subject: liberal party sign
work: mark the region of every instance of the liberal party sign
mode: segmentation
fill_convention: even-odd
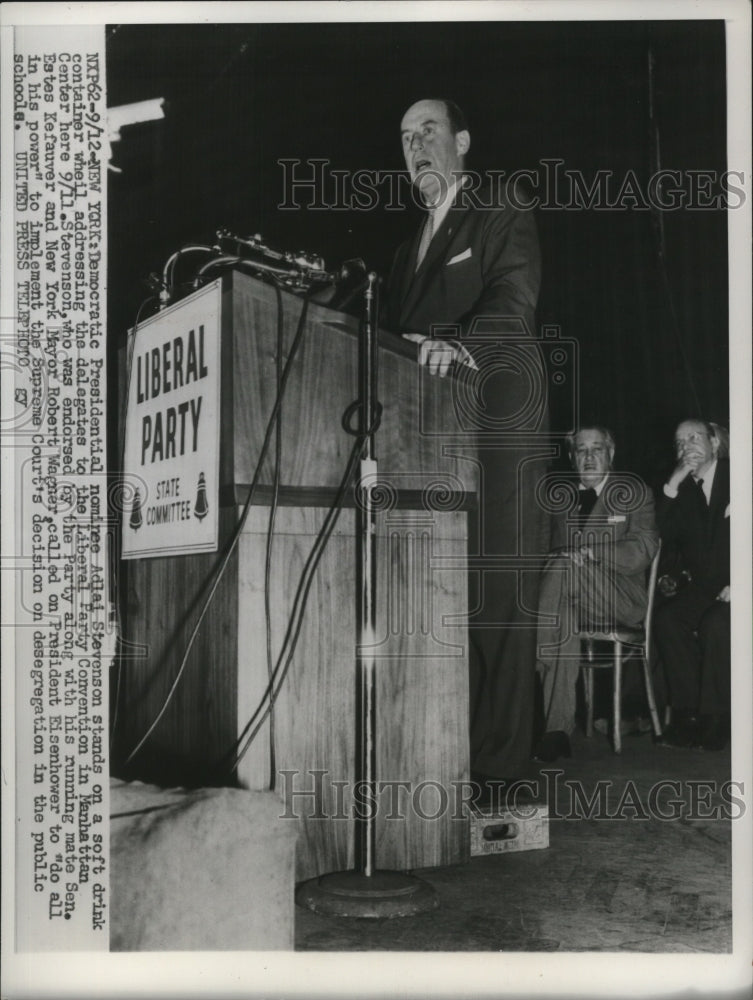
[[[220,391],[220,281],[215,282],[141,324],[131,335],[132,349],[129,376],[124,459],[123,522],[123,558],[152,557],[214,551],[218,544],[218,506]]]

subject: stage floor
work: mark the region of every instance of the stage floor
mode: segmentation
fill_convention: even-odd
[[[624,737],[622,755],[614,755],[605,737],[597,734],[590,741],[579,735],[573,740],[573,758],[545,767],[564,772],[548,778],[551,791],[556,778],[556,802],[550,797],[550,845],[548,849],[471,858],[467,864],[416,872],[434,886],[440,898],[440,908],[418,916],[389,920],[361,920],[320,916],[296,906],[296,950],[327,951],[608,951],[722,953],[732,948],[731,831],[741,807],[722,800],[720,789],[730,778],[730,752],[708,753],[655,746],[650,735]],[[599,809],[597,796],[590,819],[588,802],[602,781],[609,782],[605,809]],[[532,765],[531,776],[546,780]],[[678,818],[661,819],[659,812]]]

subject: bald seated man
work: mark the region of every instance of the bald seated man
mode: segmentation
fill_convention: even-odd
[[[676,464],[659,497],[658,518],[663,543],[660,588],[667,599],[658,607],[655,617],[656,641],[667,676],[673,719],[661,742],[673,747],[720,751],[727,746],[730,734],[731,627],[730,622],[730,468],[722,443],[723,429],[695,417],[681,422],[676,429],[674,441]]]

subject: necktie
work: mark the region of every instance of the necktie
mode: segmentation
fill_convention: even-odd
[[[416,271],[420,268],[427,252],[433,235],[434,213],[430,210],[425,221],[418,249],[416,265]]]
[[[708,503],[703,488],[703,479],[695,479],[694,482],[696,490],[697,502],[700,510],[704,518],[708,515]]]
[[[576,517],[578,528],[582,529],[585,525],[594,507],[597,497],[596,492],[594,488],[587,488],[580,491]]]

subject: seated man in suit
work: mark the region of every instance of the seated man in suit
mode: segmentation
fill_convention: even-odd
[[[414,189],[425,211],[419,228],[396,252],[384,295],[383,325],[418,344],[418,362],[439,378],[461,367],[469,380],[459,405],[470,405],[468,450],[475,455],[477,440],[481,477],[478,511],[470,514],[471,555],[478,561],[470,577],[470,729],[472,773],[488,790],[525,775],[530,757],[534,699],[534,655],[538,577],[529,557],[547,551],[548,515],[535,501],[536,483],[547,467],[547,407],[543,369],[533,333],[540,280],[540,253],[534,217],[495,186],[478,187],[479,175],[464,170],[471,139],[464,113],[452,102],[438,99],[418,101],[407,110],[401,122],[402,150]],[[522,434],[529,440],[541,436],[540,459],[514,439]],[[531,373],[536,369],[536,406],[531,408]]]
[[[655,627],[657,646],[666,671],[673,716],[661,742],[673,746],[722,750],[728,741],[730,714],[730,487],[728,458],[721,457],[719,431],[702,420],[683,420],[675,433],[675,449],[678,461],[659,498],[658,517],[663,546],[660,591],[670,598],[656,610]]]
[[[589,626],[610,630],[620,626],[636,626],[643,622],[647,606],[646,573],[658,548],[659,536],[655,522],[653,496],[639,478],[611,472],[615,448],[612,434],[606,428],[585,426],[568,440],[569,455],[577,475],[578,502],[574,511],[563,511],[552,518],[551,554],[541,580],[539,610],[541,617],[538,636],[537,668],[542,680],[545,722],[545,732],[534,754],[537,759],[552,762],[560,756],[570,756],[570,737],[575,727],[576,687],[581,661],[581,634]]]

